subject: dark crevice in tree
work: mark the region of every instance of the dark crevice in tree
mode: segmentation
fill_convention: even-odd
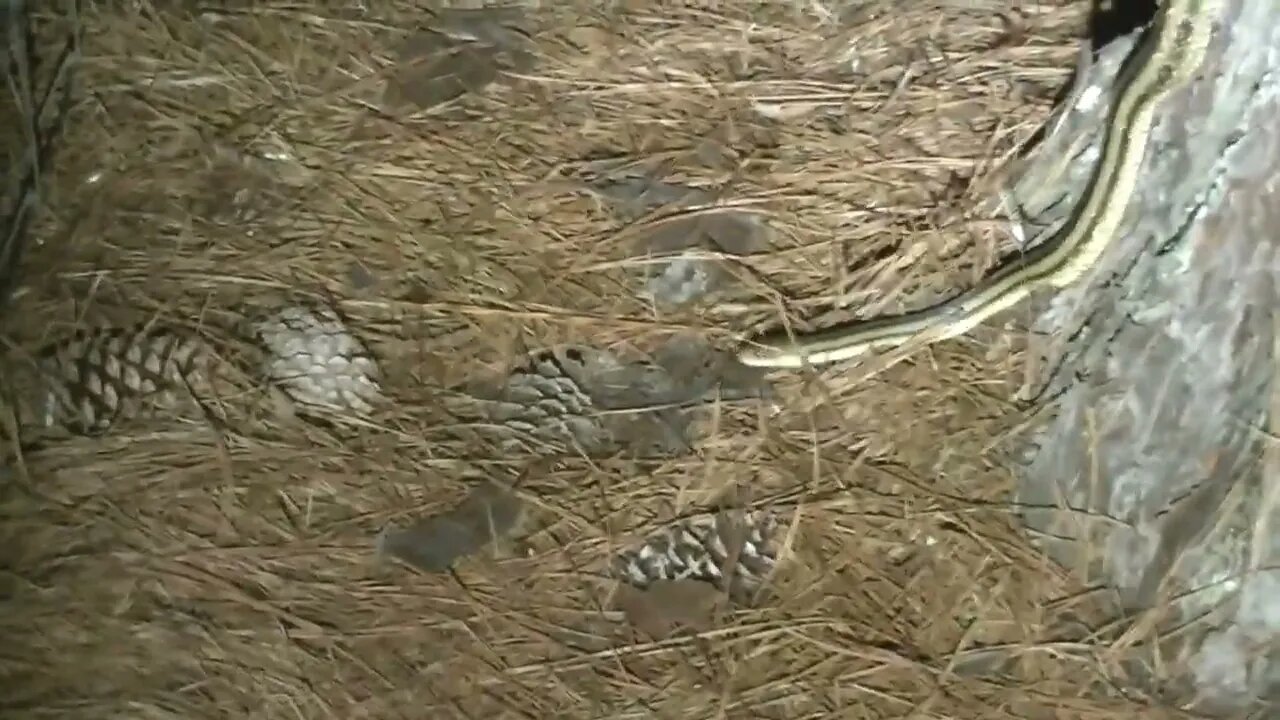
[[[1153,0],[1094,0],[1093,7],[1088,24],[1088,31],[1094,53],[1114,40],[1148,24],[1153,18],[1158,4]]]

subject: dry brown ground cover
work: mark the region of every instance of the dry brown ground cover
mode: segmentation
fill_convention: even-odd
[[[508,52],[497,81],[445,108],[414,108],[440,91],[402,59],[413,29],[433,21],[406,3],[230,3],[230,11],[189,11],[186,3],[106,3],[86,11],[81,90],[19,297],[12,310],[14,340],[30,347],[86,324],[150,320],[226,326],[265,298],[288,293],[332,298],[379,358],[395,408],[358,432],[343,434],[298,424],[228,439],[172,427],[64,441],[30,454],[3,502],[7,602],[0,626],[7,717],[986,718],[1174,717],[1113,693],[1102,655],[1083,660],[1052,643],[1058,630],[1090,615],[1095,596],[1032,549],[1007,510],[1009,445],[1023,420],[1010,400],[1021,379],[1019,345],[995,326],[935,347],[872,377],[848,367],[776,376],[777,403],[727,402],[716,411],[691,453],[662,461],[572,458],[536,466],[521,489],[533,530],[459,563],[454,574],[424,574],[374,557],[379,529],[452,506],[471,479],[509,461],[458,429],[442,398],[472,377],[503,371],[522,350],[575,341],[613,350],[649,350],[674,332],[699,332],[721,347],[788,311],[795,322],[832,323],[856,308],[890,312],[972,282],[1009,241],[989,180],[1043,121],[1072,70],[1084,3],[882,2],[837,13],[825,3],[556,3],[529,15],[529,55]],[[770,602],[738,610],[701,636],[649,641],[599,609],[607,585],[594,570],[625,542],[728,491],[778,501],[789,549]],[[759,215],[770,229],[771,251],[726,262],[733,280],[717,298],[670,311],[638,296],[636,242],[647,222],[629,223],[571,180],[600,157],[621,157]],[[981,677],[971,647],[1003,643],[1020,649],[1020,661]],[[466,82],[481,85],[491,58],[472,56],[456,66]],[[841,296],[850,310],[826,311]]]

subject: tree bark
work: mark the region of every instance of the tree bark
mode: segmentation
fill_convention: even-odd
[[[1277,380],[1280,258],[1280,4],[1274,0],[1228,0],[1200,76],[1164,102],[1125,227],[1092,276],[1057,296],[1034,322],[1031,357],[1041,358],[1027,379],[1057,410],[1030,439],[1020,469],[1018,500],[1025,525],[1055,560],[1114,590],[1118,608],[1130,617],[1115,644],[1131,681],[1190,699],[1205,713],[1277,706],[1280,689],[1280,470],[1274,455],[1280,412],[1280,385]],[[1064,106],[1060,125],[1032,155],[1013,193],[1039,224],[1048,224],[1068,213],[1096,156],[1115,71],[1136,38],[1127,35],[1107,45],[1082,80],[1075,104]],[[1063,200],[1051,208],[1034,197],[1072,146],[1084,148],[1066,167]]]

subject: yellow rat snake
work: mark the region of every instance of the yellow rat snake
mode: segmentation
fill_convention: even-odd
[[[1054,235],[1005,264],[972,289],[933,306],[899,315],[832,327],[795,337],[784,330],[768,334],[739,350],[739,359],[748,366],[793,368],[837,362],[874,350],[894,348],[912,339],[928,343],[963,335],[989,318],[1015,305],[1041,286],[1061,288],[1073,283],[1095,264],[1116,233],[1131,199],[1154,124],[1154,108],[1170,91],[1191,79],[1203,62],[1215,23],[1226,0],[1164,0],[1138,47],[1127,59],[1117,79],[1118,96],[1110,111],[1102,154],[1092,173],[1085,197],[1077,203],[1067,221]]]

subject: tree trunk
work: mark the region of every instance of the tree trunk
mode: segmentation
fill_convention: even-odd
[[[1037,355],[1045,360],[1028,377],[1057,410],[1032,439],[1020,471],[1019,502],[1026,525],[1054,558],[1094,582],[1113,588],[1118,608],[1131,617],[1114,646],[1127,681],[1175,693],[1205,711],[1233,711],[1276,703],[1280,684],[1280,553],[1280,473],[1274,437],[1280,417],[1280,384],[1276,384],[1280,310],[1276,290],[1280,272],[1280,76],[1280,4],[1272,0],[1228,0],[1200,76],[1162,103],[1138,188],[1121,234],[1089,279],[1060,294],[1036,321]],[[1014,194],[1039,223],[1050,223],[1068,213],[1096,156],[1113,77],[1135,38],[1129,35],[1106,46],[1078,86],[1077,102],[1064,107],[1060,126],[1033,156]],[[1070,164],[1067,196],[1050,210],[1039,211],[1033,194],[1065,157]],[[1083,145],[1094,157],[1070,158],[1065,149]]]

